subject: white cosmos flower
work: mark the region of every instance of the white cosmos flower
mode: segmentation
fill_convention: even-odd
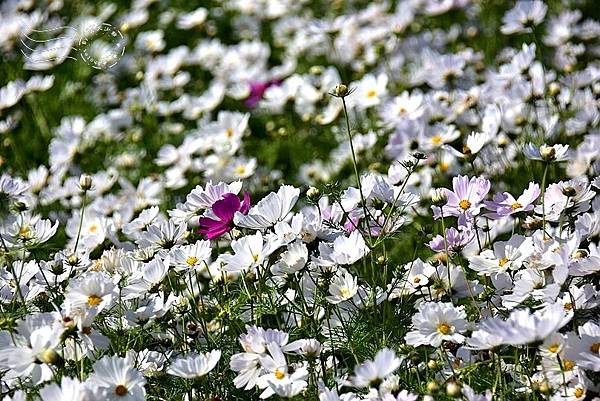
[[[171,258],[171,263],[176,271],[184,271],[190,269],[204,270],[209,262],[212,250],[210,246],[210,241],[200,240],[195,243],[190,245],[185,245],[172,249],[170,254]]]
[[[352,298],[356,294],[358,290],[357,277],[354,276],[347,271],[344,270],[334,278],[329,286],[329,292],[331,295],[326,297],[327,301],[333,304],[337,304]]]
[[[75,378],[65,376],[61,378],[60,386],[54,383],[43,387],[40,391],[40,396],[43,401],[86,401],[89,395],[85,385]]]
[[[89,377],[86,383],[88,387],[96,399],[116,401],[144,401],[146,392],[144,387],[146,381],[142,374],[134,368],[128,359],[115,356],[105,356],[93,364],[94,371]]]
[[[469,267],[480,275],[490,275],[499,272],[504,272],[508,270],[517,270],[521,268],[526,258],[533,254],[534,250],[533,240],[531,238],[516,234],[511,237],[509,241],[499,241],[494,243],[493,250],[484,250],[480,255],[469,257],[470,264]]]
[[[522,0],[517,2],[515,6],[505,14],[502,20],[503,24],[501,28],[501,32],[506,35],[517,33],[521,33],[532,32],[532,26],[541,24],[547,12],[547,6],[542,0]]]
[[[277,248],[278,244],[270,242],[260,231],[252,235],[246,236],[236,240],[232,241],[231,246],[235,254],[224,254],[220,256],[221,260],[226,264],[221,268],[225,271],[243,271],[260,266],[273,251]]]
[[[192,353],[183,358],[179,358],[172,362],[170,367],[168,368],[167,373],[176,376],[190,379],[202,377],[214,369],[214,368],[219,361],[221,356],[221,350],[214,350],[209,352],[200,354]]]
[[[337,237],[331,245],[321,242],[319,245],[320,256],[314,261],[321,266],[346,265],[352,264],[369,253],[369,249],[366,244],[361,234],[356,229],[348,237],[341,235]]]
[[[396,356],[395,352],[385,347],[376,354],[373,360],[368,360],[356,367],[354,371],[354,374],[350,379],[354,386],[361,388],[367,387],[384,379],[400,367],[402,360]]]
[[[426,302],[419,305],[419,311],[412,318],[412,322],[415,329],[406,334],[406,343],[413,346],[428,345],[439,347],[443,341],[462,343],[465,337],[461,333],[467,329],[466,313],[463,306],[456,307],[451,303]]]
[[[237,226],[259,230],[265,229],[285,219],[297,201],[299,196],[300,190],[292,186],[284,185],[279,189],[277,193],[272,192],[250,209],[247,215],[237,212],[234,217],[234,222]]]
[[[129,278],[128,284],[124,289],[123,287],[122,295],[124,299],[131,299],[139,297],[145,294],[160,285],[168,272],[170,264],[170,258],[168,255],[164,260],[158,257],[146,264],[140,271],[134,272],[133,276]]]
[[[70,282],[66,292],[65,301],[68,306],[73,309],[78,308],[95,308],[99,312],[106,308],[111,307],[115,290],[114,283],[104,273],[93,272],[82,276]]]
[[[489,318],[480,322],[479,330],[502,338],[502,343],[510,345],[519,345],[526,344],[538,341],[542,341],[562,327],[571,320],[572,314],[566,313],[563,306],[559,304],[551,304],[543,309],[532,313],[527,309],[521,309],[512,311],[509,317],[506,321],[498,317]]]
[[[526,143],[523,149],[524,154],[527,158],[535,160],[541,160],[549,162],[559,162],[564,161],[569,159],[569,145],[556,144],[551,146],[544,144],[538,147],[531,143]]]
[[[19,322],[16,333],[10,333],[6,331],[0,331],[0,368],[3,372],[3,379],[8,380],[14,378],[25,378],[33,384],[37,384],[51,379],[53,375],[50,365],[58,362],[60,349],[61,337],[64,330],[63,326],[57,323],[51,313],[30,314],[24,320]]]

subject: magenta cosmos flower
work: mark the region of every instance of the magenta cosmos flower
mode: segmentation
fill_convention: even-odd
[[[493,212],[491,213],[486,213],[486,216],[493,219],[497,219],[520,212],[526,212],[531,210],[535,207],[533,204],[540,195],[540,188],[538,184],[532,182],[526,190],[516,199],[509,192],[497,193],[495,194],[492,201],[484,201],[485,207]]]
[[[478,215],[483,205],[482,202],[490,190],[490,181],[482,177],[457,176],[453,178],[453,190],[443,189],[447,197],[447,203],[441,208],[433,206],[434,218],[438,219],[442,216],[455,216],[459,217],[459,224],[465,224],[472,220],[473,216]]]
[[[276,80],[270,80],[268,81],[252,81],[249,83],[250,87],[250,94],[245,101],[245,105],[249,108],[254,108],[259,102],[261,100],[264,93],[268,88],[274,85],[280,85],[282,81]]]
[[[214,217],[201,217],[199,220],[200,227],[198,232],[205,235],[209,239],[214,239],[229,231],[233,228],[233,220],[235,213],[239,211],[243,214],[247,213],[250,207],[250,196],[248,192],[244,192],[243,203],[236,194],[230,193],[225,193],[220,200],[216,201],[212,206],[211,210]]]

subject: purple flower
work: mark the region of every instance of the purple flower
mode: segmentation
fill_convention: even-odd
[[[270,80],[268,81],[250,81],[249,86],[250,84],[250,94],[245,101],[245,105],[249,108],[254,108],[259,102],[261,100],[264,93],[268,88],[274,85],[278,85],[282,82],[278,80]]]
[[[453,227],[446,230],[446,238],[449,253],[454,253],[461,250],[473,241],[475,237],[475,233],[471,230],[463,226],[459,226],[459,230]],[[443,235],[438,235],[429,242],[428,246],[433,250],[439,252],[445,251],[446,247]]]
[[[434,218],[437,219],[441,217],[443,212],[443,216],[455,216],[459,217],[459,225],[463,225],[472,220],[473,216],[478,215],[482,206],[482,201],[486,196],[490,189],[490,181],[482,177],[457,176],[453,178],[453,191],[447,189],[443,189],[448,199],[447,203],[441,208],[433,206]]]
[[[526,190],[524,190],[523,194],[516,199],[508,192],[499,193],[495,194],[492,201],[484,201],[485,207],[493,212],[485,215],[493,219],[497,219],[520,212],[526,212],[531,210],[535,207],[533,204],[540,194],[540,188],[538,184],[531,182]]]
[[[220,200],[216,201],[212,206],[211,210],[215,218],[209,217],[201,217],[199,220],[200,227],[198,233],[205,234],[208,239],[214,239],[229,231],[233,228],[233,219],[236,212],[238,211],[243,214],[247,213],[250,207],[250,196],[248,192],[245,192],[243,202],[241,202],[238,196],[232,193],[225,193]]]

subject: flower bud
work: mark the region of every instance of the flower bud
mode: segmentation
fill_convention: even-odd
[[[439,385],[434,381],[429,381],[426,386],[427,392],[432,393],[434,393],[438,391],[439,389]]]
[[[338,97],[344,97],[348,95],[349,93],[348,87],[347,86],[343,84],[340,84],[335,87],[333,94]]]
[[[568,197],[572,197],[576,195],[576,189],[571,186],[566,186],[562,188],[562,194]]]
[[[432,359],[430,359],[427,364],[427,367],[431,370],[437,370],[437,369],[439,366],[437,361]]]
[[[37,358],[40,362],[48,364],[52,364],[57,363],[60,357],[56,351],[52,349],[45,349],[37,355]]]
[[[551,161],[555,159],[556,155],[556,151],[554,147],[542,147],[540,151],[541,158],[545,161]]]
[[[448,200],[448,198],[446,193],[443,189],[437,188],[439,189],[435,189],[431,199],[433,205],[438,206],[442,206],[446,204]]]
[[[460,395],[461,391],[461,387],[457,382],[453,381],[449,381],[446,386],[446,394],[451,397],[456,397]]]
[[[555,96],[560,93],[560,86],[559,84],[555,82],[551,82],[548,87],[548,91],[550,96]]]
[[[86,174],[82,174],[80,177],[79,183],[80,187],[83,191],[87,191],[91,189],[92,185],[92,177]]]
[[[67,259],[67,263],[70,265],[76,265],[79,261],[79,259],[77,255],[75,254],[71,254]]]
[[[427,157],[428,156],[424,153],[420,152],[414,152],[413,155],[414,158],[418,160],[425,160]]]
[[[307,191],[306,196],[307,194],[308,199],[314,201],[318,200],[320,196],[320,192],[318,188],[314,187],[310,187]]]

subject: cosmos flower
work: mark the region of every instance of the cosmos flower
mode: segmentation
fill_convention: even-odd
[[[534,209],[534,205],[533,204],[540,194],[540,188],[538,184],[531,182],[526,190],[516,199],[508,192],[499,193],[495,194],[492,201],[484,201],[485,206],[487,209],[492,211],[492,213],[485,213],[486,217],[497,219],[521,212],[527,212]]]
[[[338,275],[334,278],[329,286],[329,291],[330,295],[325,298],[332,304],[337,304],[352,298],[357,293],[358,289],[357,278],[348,272],[344,271]]]
[[[353,385],[360,388],[368,387],[384,379],[400,367],[402,361],[391,349],[385,348],[379,351],[378,351],[373,360],[368,360],[357,366],[354,371],[354,375],[350,379]]]
[[[472,220],[473,216],[478,215],[483,206],[482,202],[490,190],[490,181],[482,177],[457,176],[453,178],[453,190],[443,189],[447,198],[447,203],[440,208],[432,205],[435,219],[439,218],[443,216],[455,216],[459,217],[459,224]]]
[[[502,20],[503,24],[501,28],[501,32],[506,35],[516,33],[524,33],[531,32],[533,27],[540,24],[543,20],[547,11],[547,6],[542,0],[521,0],[516,3],[516,5],[505,14]]]
[[[424,345],[430,345],[436,347],[440,346],[443,341],[447,341],[457,343],[462,343],[465,338],[462,334],[467,328],[466,314],[463,307],[456,307],[451,303],[426,302],[419,305],[419,311],[412,318],[412,322],[415,330],[408,332],[405,337],[407,344],[415,346]]]
[[[179,358],[173,361],[166,372],[172,375],[189,379],[194,378],[198,378],[204,376],[212,370],[213,370],[220,359],[221,355],[221,350],[214,350],[210,352],[201,354],[189,354],[183,358]]]
[[[204,234],[209,239],[214,239],[219,237],[223,234],[230,231],[233,227],[234,215],[237,213],[246,214],[250,207],[250,196],[248,192],[245,192],[243,201],[241,203],[238,196],[232,193],[227,193],[222,195],[222,199],[218,200],[213,204],[211,210],[214,217],[201,217],[199,220],[200,227],[197,232]]]
[[[299,189],[289,185],[285,185],[280,187],[277,193],[271,193],[261,200],[248,211],[246,215],[240,211],[235,212],[234,218],[234,222],[237,226],[259,230],[267,228],[286,218],[297,201],[300,193]]]
[[[558,144],[551,146],[544,144],[538,147],[531,143],[528,143],[524,146],[523,151],[526,157],[533,160],[541,160],[547,162],[559,162],[563,161],[568,160],[570,156],[568,152],[569,148],[569,145]]]
[[[453,253],[459,252],[472,242],[475,238],[475,232],[467,227],[461,226],[457,229],[453,227],[446,229],[446,239],[443,235],[438,235],[431,240],[428,245],[433,250],[439,252],[446,251],[446,244],[447,246],[448,252]]]
[[[146,381],[142,374],[132,367],[131,363],[128,359],[115,356],[104,356],[103,358],[95,362],[93,366],[93,372],[86,382],[94,396],[107,400],[116,401],[140,401],[145,400],[146,391],[145,388]]]
[[[268,81],[252,81],[249,83],[250,89],[250,94],[243,103],[249,108],[255,108],[262,98],[263,94],[269,87],[278,85],[282,84],[280,80],[270,80]]]

